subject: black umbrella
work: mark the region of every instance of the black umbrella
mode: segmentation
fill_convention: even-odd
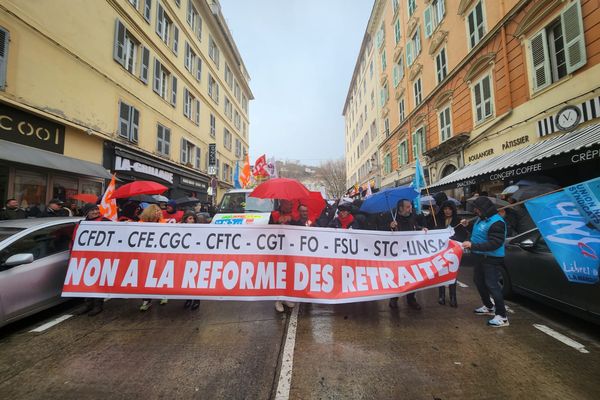
[[[560,186],[553,184],[545,183],[543,184],[538,184],[529,186],[525,186],[521,188],[517,191],[512,194],[513,199],[518,202],[538,196],[560,189]]]
[[[498,208],[504,207],[509,205],[510,204],[506,201],[502,200],[495,197],[488,197],[489,200]],[[475,196],[468,199],[467,198],[467,202],[471,203],[473,202],[478,198],[483,196]]]
[[[195,204],[196,204],[202,201],[201,200],[197,198],[187,196],[175,200],[176,204],[179,206]]]

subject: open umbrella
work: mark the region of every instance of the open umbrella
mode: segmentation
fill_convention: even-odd
[[[495,197],[487,197],[494,205],[498,208],[504,207],[510,205],[510,203],[506,201],[499,199]],[[487,196],[475,196],[468,199],[467,198],[467,202],[471,203],[475,201],[477,198],[481,197],[485,197]]]
[[[369,213],[391,212],[396,206],[398,201],[405,199],[412,201],[420,194],[413,187],[407,186],[400,187],[384,189],[366,198],[360,208],[361,211]]]
[[[273,199],[296,200],[307,199],[310,197],[310,193],[307,188],[298,181],[293,179],[283,178],[273,178],[257,186],[248,196],[253,197],[267,199]]]
[[[147,194],[160,194],[168,190],[168,188],[158,183],[150,181],[137,181],[124,185],[115,190],[112,196],[113,199],[122,198],[127,198],[138,195]]]
[[[93,194],[79,193],[81,194],[75,194],[69,197],[72,199],[78,200],[83,202],[86,203],[91,203],[96,204],[98,201],[98,196]]]
[[[325,201],[322,196],[321,192],[316,192],[310,191],[310,197],[303,199],[297,201],[298,204],[294,204],[294,210],[297,215],[297,209],[299,204],[305,205],[308,209],[309,219],[312,221],[316,221],[319,217],[325,207]]]
[[[176,204],[179,206],[194,204],[201,202],[201,200],[200,199],[188,196],[186,196],[175,200]]]
[[[560,189],[560,186],[552,184],[546,183],[538,184],[527,186],[522,187],[511,195],[513,199],[518,202],[538,196]]]

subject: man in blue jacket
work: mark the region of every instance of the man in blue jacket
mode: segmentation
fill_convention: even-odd
[[[473,310],[477,315],[491,315],[495,317],[488,321],[488,325],[494,327],[503,327],[509,325],[501,287],[499,282],[501,278],[501,268],[504,262],[505,249],[504,244],[506,237],[506,225],[503,219],[498,215],[496,207],[488,197],[480,196],[474,202],[474,209],[478,217],[475,221],[471,235],[471,240],[463,242],[463,248],[470,249],[475,256],[476,262],[474,273],[474,281],[484,306]],[[466,226],[466,219],[460,222]],[[490,302],[490,294],[493,299],[495,303]]]

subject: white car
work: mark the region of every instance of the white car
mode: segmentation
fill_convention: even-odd
[[[272,199],[261,199],[248,196],[253,191],[249,189],[232,189],[225,193],[217,209],[217,212],[210,223],[224,225],[265,225],[269,223],[271,213],[276,207],[276,201]]]

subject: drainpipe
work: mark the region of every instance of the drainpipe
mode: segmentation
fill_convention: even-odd
[[[509,110],[512,110],[512,92],[510,87],[511,79],[510,81],[508,62],[509,62],[507,53],[506,38],[506,31],[504,23],[501,28],[501,36],[502,52],[504,60],[504,65],[505,79],[507,79],[507,85],[509,93],[508,100],[509,98]],[[506,16],[505,5],[504,0],[501,0],[501,5],[502,17]]]

